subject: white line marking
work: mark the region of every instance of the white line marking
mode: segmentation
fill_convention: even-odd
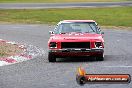
[[[6,65],[9,64],[11,64],[5,61],[0,61],[0,66]]]
[[[8,58],[11,58],[17,61],[17,62],[21,62],[27,60],[27,58],[20,56],[12,56]]]
[[[15,45],[17,43],[15,42],[5,42],[7,43]]]
[[[112,67],[116,68],[121,68],[119,67],[124,68],[131,68],[132,66],[102,66],[105,67],[114,68]]]

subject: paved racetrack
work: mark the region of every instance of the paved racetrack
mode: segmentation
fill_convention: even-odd
[[[70,58],[59,60],[58,61],[58,62],[53,63],[49,63],[47,60],[47,43],[49,36],[48,31],[53,29],[53,26],[43,25],[14,25],[1,24],[0,27],[0,38],[7,40],[9,40],[23,43],[30,44],[37,46],[45,51],[43,55],[37,58],[24,62],[11,65],[5,66],[0,67],[0,88],[80,88],[83,86],[80,86],[76,83],[75,78],[76,71],[77,67],[82,66],[87,69],[88,74],[89,73],[96,73],[94,74],[101,73],[107,73],[105,74],[114,73],[122,73],[131,74],[132,76],[132,51],[131,53],[132,47],[132,31],[128,30],[113,30],[115,29],[108,30],[104,30],[105,34],[105,60],[100,62],[99,61],[95,61],[87,60],[83,58]],[[132,88],[132,83],[128,84],[87,84],[82,87],[84,88]]]
[[[77,3],[0,3],[0,9],[39,9],[54,8],[64,8],[79,7],[110,7],[125,6],[132,6],[132,1],[128,1],[130,2],[89,2],[79,3],[81,2]]]

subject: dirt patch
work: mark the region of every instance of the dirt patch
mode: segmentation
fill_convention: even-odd
[[[0,58],[6,57],[19,54],[23,52],[23,49],[19,48],[19,46],[15,44],[5,43],[7,42],[0,41]]]

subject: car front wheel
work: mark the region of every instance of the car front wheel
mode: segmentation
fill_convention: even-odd
[[[49,62],[56,62],[56,58],[53,54],[49,52],[48,57]]]
[[[104,59],[104,55],[103,55],[96,57],[96,61],[103,61]]]

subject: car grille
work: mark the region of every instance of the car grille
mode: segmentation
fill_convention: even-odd
[[[90,42],[62,42],[61,44],[61,48],[86,48],[90,49]]]

